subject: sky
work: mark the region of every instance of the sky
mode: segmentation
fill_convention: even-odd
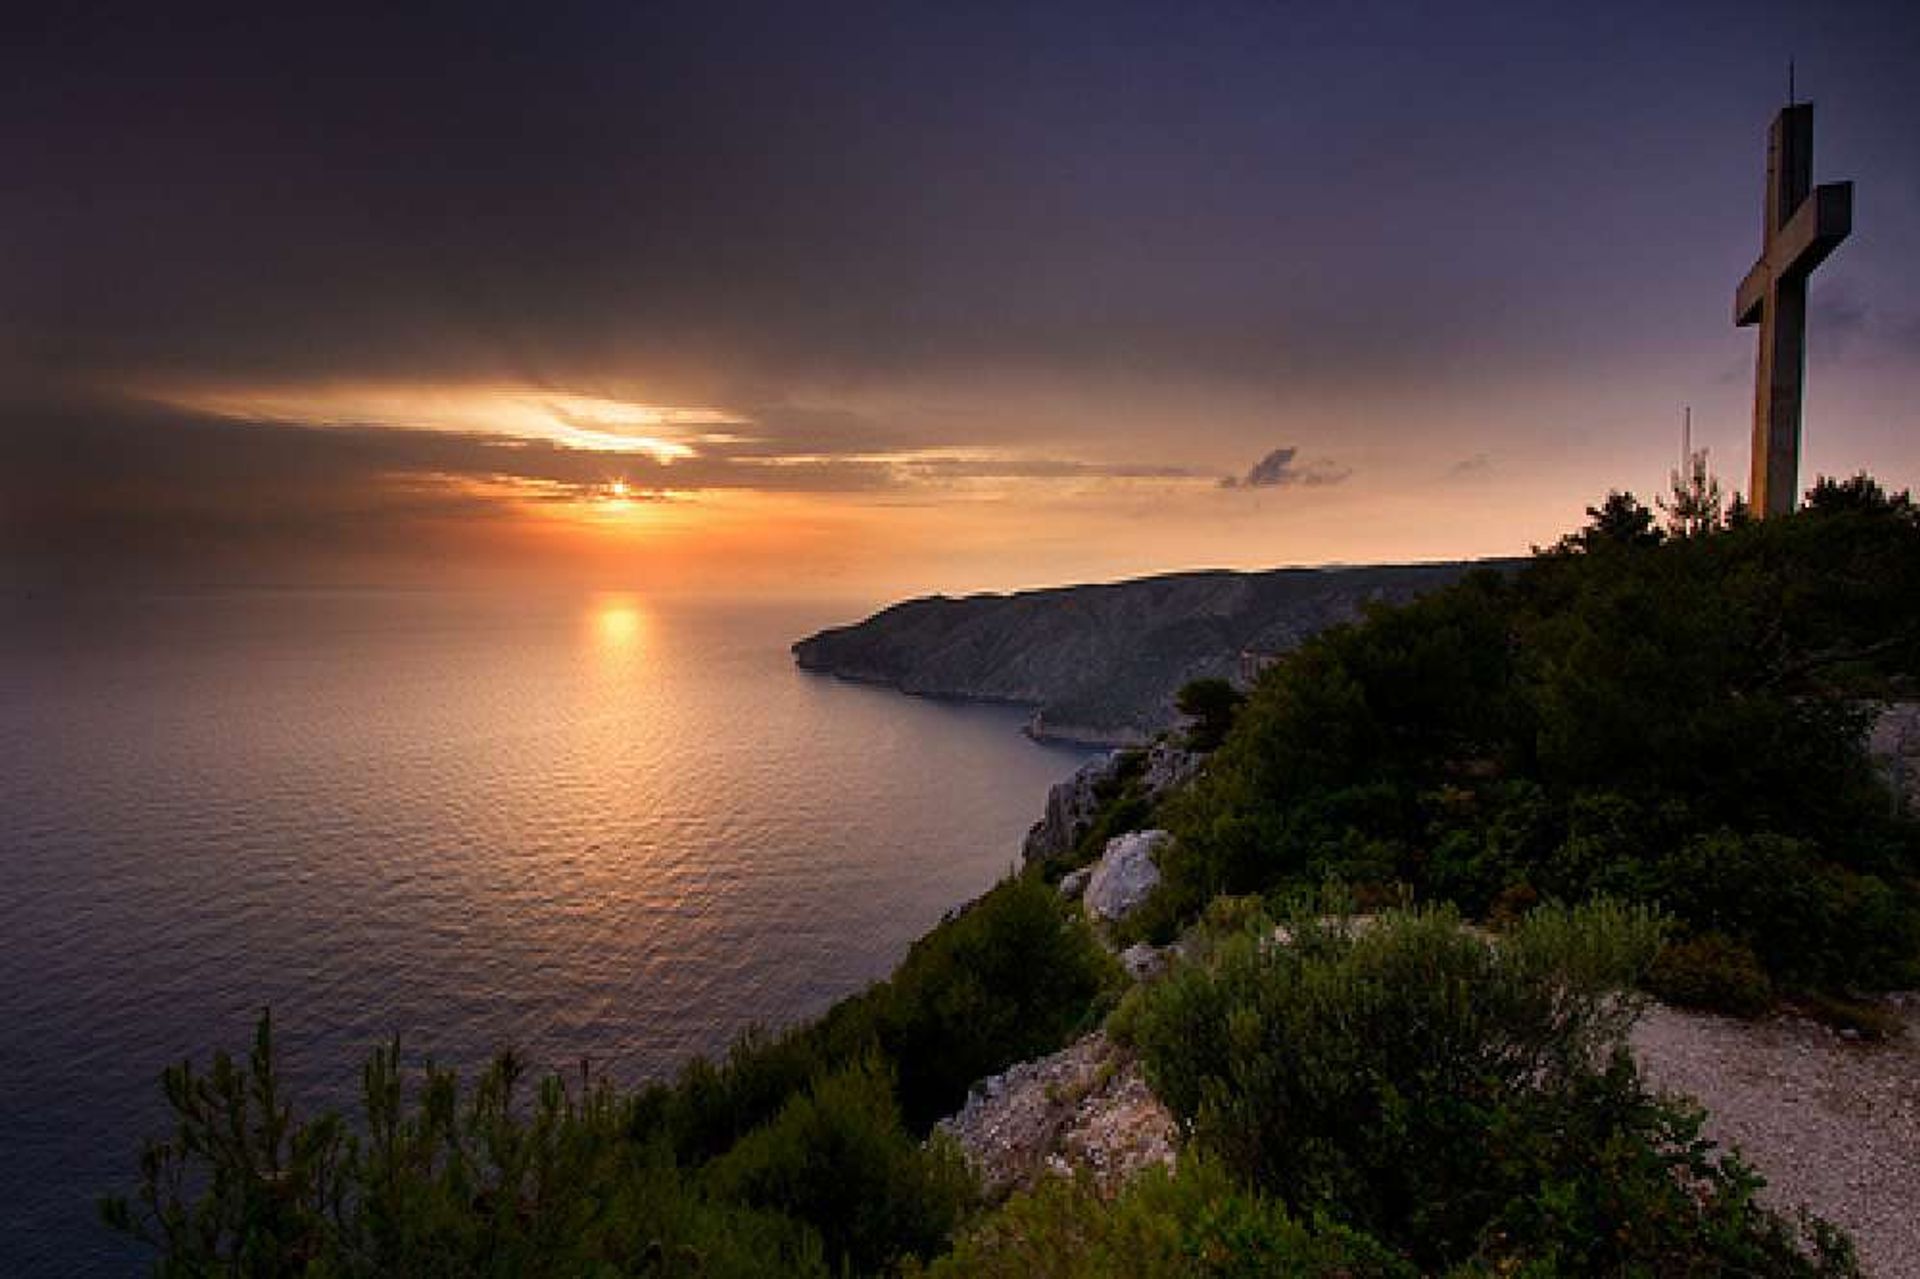
[[[1759,250],[1766,128],[1788,85],[1817,104],[1815,180],[1855,180],[1855,233],[1814,276],[1803,479],[1868,469],[1894,488],[1920,484],[1920,16],[1912,4],[836,4],[572,4],[55,6],[0,21],[0,582],[36,589],[148,581],[191,584],[582,585],[699,594],[889,596],[1011,588],[1201,567],[1404,561],[1521,553],[1570,529],[1612,487],[1653,496],[1678,460],[1683,409],[1729,487],[1745,488],[1755,331],[1732,326],[1732,292]]]

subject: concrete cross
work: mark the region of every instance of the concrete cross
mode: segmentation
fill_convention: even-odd
[[[1796,501],[1805,361],[1807,282],[1811,273],[1851,231],[1852,183],[1831,183],[1811,190],[1813,119],[1811,103],[1785,107],[1772,122],[1769,138],[1763,248],[1760,257],[1737,289],[1734,311],[1736,325],[1761,324],[1756,376],[1749,503],[1752,514],[1763,517],[1791,512]]]

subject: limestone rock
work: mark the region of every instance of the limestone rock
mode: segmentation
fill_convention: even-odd
[[[1137,1063],[1097,1031],[1056,1054],[1019,1064],[976,1085],[963,1109],[937,1126],[955,1138],[990,1198],[998,1199],[1050,1172],[1068,1176],[1085,1169],[1103,1194],[1115,1194],[1130,1178],[1151,1165],[1173,1163],[1175,1128],[1172,1116],[1148,1087]]]
[[[1096,920],[1118,921],[1136,910],[1160,882],[1161,876],[1155,861],[1156,852],[1172,837],[1165,830],[1147,830],[1120,835],[1109,841],[1085,889],[1084,899],[1087,910]]]
[[[1083,867],[1068,874],[1059,881],[1058,890],[1062,897],[1071,900],[1076,900],[1082,897],[1093,872],[1093,867]]]
[[[1187,782],[1195,775],[1206,758],[1204,754],[1179,748],[1164,738],[1155,742],[1149,749],[1143,780],[1151,797],[1156,800]]]
[[[1903,810],[1912,815],[1920,815],[1920,702],[1904,702],[1891,704],[1881,711],[1870,729],[1868,747],[1870,755],[1886,777]]]
[[[1115,776],[1120,759],[1116,752],[1088,762],[1067,779],[1050,788],[1045,816],[1031,828],[1025,840],[1023,855],[1028,862],[1068,853],[1090,827],[1099,804],[1097,789]]]
[[[1091,826],[1100,806],[1099,790],[1120,776],[1124,753],[1116,751],[1087,763],[1073,775],[1050,789],[1045,816],[1028,831],[1023,850],[1024,860],[1035,861],[1070,853]],[[1204,755],[1182,749],[1163,738],[1148,746],[1139,778],[1152,802],[1192,779],[1206,759]]]
[[[1149,943],[1141,942],[1127,948],[1119,957],[1121,964],[1131,978],[1137,982],[1147,981],[1161,974],[1167,966],[1167,959],[1161,951]]]

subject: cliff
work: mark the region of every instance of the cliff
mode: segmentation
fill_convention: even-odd
[[[1032,731],[1038,736],[1114,745],[1139,743],[1174,723],[1174,693],[1192,678],[1241,676],[1243,654],[1280,654],[1327,626],[1353,620],[1369,602],[1399,602],[1453,581],[1475,567],[1509,567],[1513,560],[1340,568],[1186,572],[1122,582],[959,598],[936,596],[899,603],[854,625],[826,630],[797,642],[792,648],[802,669],[891,686],[911,694],[1017,703],[1036,708]]]

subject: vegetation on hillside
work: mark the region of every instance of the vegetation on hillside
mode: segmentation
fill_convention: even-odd
[[[531,1081],[511,1054],[466,1088],[447,1071],[405,1068],[397,1044],[368,1062],[359,1117],[301,1116],[283,1094],[266,1019],[251,1056],[166,1072],[176,1131],[145,1149],[136,1193],[105,1204],[107,1221],[155,1247],[160,1273],[187,1275],[1242,1275],[1855,1274],[1847,1242],[1818,1221],[1792,1222],[1757,1205],[1755,1175],[1699,1138],[1700,1116],[1649,1095],[1624,1048],[1639,986],[1698,1003],[1757,1011],[1784,989],[1824,1000],[1920,977],[1920,841],[1865,758],[1860,737],[1875,698],[1912,694],[1920,671],[1920,511],[1864,479],[1819,485],[1801,515],[1754,524],[1703,489],[1661,529],[1650,511],[1620,493],[1518,573],[1486,573],[1308,641],[1242,697],[1215,681],[1188,690],[1189,743],[1217,749],[1197,782],[1153,811],[1136,757],[1117,772],[1076,862],[1149,817],[1174,828],[1162,888],[1132,930],[1187,943],[1168,976],[1125,994],[1119,968],[1038,864],[1007,880],[918,942],[891,978],[798,1028],[744,1036],[719,1062],[693,1061],[674,1080],[629,1093],[593,1079]],[[1137,1053],[1186,1137],[1179,1164],[1103,1201],[1089,1183],[1059,1179],[990,1206],[935,1125],[981,1077],[1062,1046],[1102,1021]],[[1327,920],[1330,882],[1352,900],[1408,902],[1365,928]]]
[[[1700,1115],[1653,1097],[1639,1080],[1624,1041],[1635,1009],[1617,993],[1640,975],[1658,945],[1663,922],[1649,912],[1599,903],[1575,910],[1540,910],[1495,944],[1463,929],[1452,912],[1389,912],[1364,929],[1323,922],[1313,909],[1289,916],[1282,933],[1255,911],[1163,980],[1134,990],[1112,1027],[1143,1054],[1148,1076],[1189,1137],[1177,1170],[1143,1180],[1106,1207],[1082,1183],[1046,1183],[972,1225],[934,1275],[1162,1276],[1667,1275],[1843,1276],[1856,1272],[1848,1242],[1819,1222],[1794,1223],[1757,1205],[1753,1173],[1698,1139]]]
[[[923,1141],[934,1119],[958,1108],[975,1079],[1063,1045],[1111,1005],[1119,968],[1037,876],[1009,879],[919,941],[890,979],[786,1034],[744,1036],[719,1065],[695,1060],[674,1081],[629,1094],[600,1081],[548,1078],[529,1090],[522,1062],[506,1054],[466,1093],[447,1070],[403,1070],[397,1044],[367,1063],[360,1120],[299,1115],[284,1095],[265,1017],[252,1053],[240,1062],[219,1054],[205,1073],[182,1063],[164,1076],[176,1131],[144,1148],[138,1190],[102,1205],[108,1223],[153,1245],[165,1275],[806,1275],[887,1273],[905,1259],[942,1250],[976,1191],[950,1144]]]
[[[1683,925],[1677,943],[1712,936],[1724,953],[1749,952],[1768,980],[1794,987],[1877,989],[1915,980],[1920,943],[1920,844],[1865,755],[1863,734],[1876,698],[1912,694],[1920,671],[1920,511],[1862,478],[1816,486],[1803,513],[1764,522],[1686,515],[1693,532],[1662,533],[1651,512],[1619,493],[1591,512],[1591,522],[1514,575],[1488,573],[1312,639],[1263,675],[1205,775],[1168,814],[1179,841],[1165,860],[1167,887],[1138,928],[1167,939],[1218,894],[1273,893],[1338,879],[1365,894],[1407,885],[1420,900],[1453,902],[1474,918],[1510,916],[1541,900],[1580,901],[1599,894],[1661,906]]]

